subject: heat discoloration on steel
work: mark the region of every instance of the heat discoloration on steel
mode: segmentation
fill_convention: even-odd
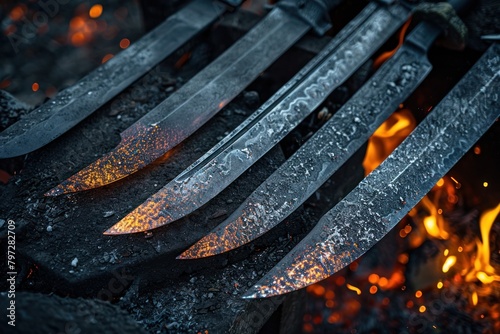
[[[167,224],[192,212],[206,203],[224,189],[267,152],[319,105],[331,92],[348,78],[403,22],[407,18],[409,11],[398,6],[386,8],[371,3],[347,26],[339,33],[331,43],[268,101],[243,123],[185,171],[112,228],[105,232],[110,234],[139,232]]]
[[[323,127],[274,173],[250,195],[242,205],[225,221],[213,231],[181,255],[181,258],[198,258],[222,253],[255,239],[274,227],[295,210],[310,196],[360,148],[369,137],[412,92],[431,70],[431,65],[428,61],[423,50],[414,47],[408,42],[428,30],[415,29],[395,56],[385,63],[379,70]]]
[[[321,219],[313,230],[270,272],[245,294],[245,298],[258,298],[278,295],[299,289],[324,279],[342,269],[364,253],[390,231],[418,202],[432,187],[473,145],[500,115],[500,45],[493,45],[445,98],[401,145],[374,171],[370,174],[347,196]]]
[[[202,0],[196,0],[189,4],[129,47],[83,78],[76,84],[62,91],[51,101],[47,102],[13,125],[0,134],[0,159],[24,155],[39,148],[55,139],[78,123],[135,81],[163,59],[179,48],[187,41],[218,18],[225,11],[225,7],[212,1]]]
[[[56,195],[99,187],[116,181],[133,173],[159,158],[203,125],[236,96],[274,61],[309,30],[310,26],[276,8],[254,28],[239,40],[222,55],[194,77],[184,86],[135,123],[121,134],[122,140],[120,144],[115,150],[84,169],[47,193],[47,195]]]

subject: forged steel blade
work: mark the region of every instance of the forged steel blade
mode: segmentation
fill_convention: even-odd
[[[500,114],[500,45],[493,45],[469,72],[398,148],[375,170],[370,174],[348,195],[322,218],[314,229],[276,266],[252,288],[245,294],[244,298],[268,297],[293,291],[323,280],[346,266],[359,257],[387,234],[431,189],[442,176],[464,155],[495,121]]]
[[[96,188],[119,180],[139,170],[160,157],[190,135],[205,123],[235,97],[262,72],[309,30],[310,26],[301,20],[279,8],[274,8],[261,22],[213,62],[172,95],[122,133],[120,144],[112,151],[49,191],[46,195],[50,196]]]
[[[428,74],[432,67],[426,56],[427,49],[441,32],[440,28],[430,23],[422,22],[413,30],[397,53],[383,65],[361,89],[339,110],[292,156],[248,197],[236,211],[210,233],[178,257],[188,259],[210,256],[225,252],[250,242],[270,230],[294,211],[339,169],[367,140],[371,135],[406,99]]]
[[[332,40],[330,44],[269,100],[243,123],[191,166],[114,226],[106,231],[105,234],[119,234],[140,232],[168,224],[196,210],[218,194],[267,152],[308,115],[318,107],[332,91],[341,84],[382,45],[409,16],[409,9],[396,5],[385,7],[371,3]]]
[[[27,154],[49,143],[73,127],[123,90],[161,61],[172,53],[212,23],[224,12],[226,7],[214,1],[206,0],[195,0],[170,17],[153,30],[79,81],[74,85],[62,91],[52,100],[42,105],[0,134],[0,159],[10,158]]]

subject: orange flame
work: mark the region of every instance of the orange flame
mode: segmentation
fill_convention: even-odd
[[[500,202],[496,207],[483,213],[480,218],[480,226],[482,242],[480,240],[476,240],[477,249],[477,253],[472,270],[467,275],[465,280],[469,282],[478,280],[484,284],[490,284],[496,281],[500,281],[500,276],[495,274],[495,269],[491,266],[490,261],[489,234],[492,226],[496,218],[500,212]]]
[[[449,235],[446,231],[444,226],[445,224],[443,216],[439,213],[441,212],[438,208],[438,203],[440,196],[439,197],[440,188],[438,188],[438,194],[436,194],[434,202],[427,196],[424,197],[419,204],[419,206],[429,212],[428,216],[424,217],[423,222],[425,229],[429,235],[435,238],[445,239],[444,240],[448,239]]]
[[[363,162],[363,166],[365,171],[365,176],[373,170],[405,139],[416,126],[416,122],[410,110],[406,109],[402,109],[392,114],[375,132],[369,139],[368,144],[367,151]]]
[[[374,61],[373,66],[375,69],[380,67],[383,63],[394,55],[399,49],[403,43],[408,28],[411,22],[411,16],[408,21],[405,23],[401,29],[399,36],[398,44],[395,49],[383,53]]]

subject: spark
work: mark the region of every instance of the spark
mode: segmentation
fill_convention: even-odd
[[[379,280],[379,275],[375,274],[371,274],[370,276],[369,274],[368,281],[372,284],[376,284]]]
[[[130,40],[126,38],[124,38],[120,41],[119,46],[120,44],[120,48],[125,49],[130,46]]]
[[[474,291],[472,294],[472,302],[475,307],[478,303],[478,296],[477,292]]]
[[[361,293],[362,293],[360,289],[352,285],[348,284],[346,284],[346,286],[348,289],[353,291],[356,292],[357,295],[361,295]]]
[[[456,256],[449,256],[445,261],[442,268],[443,273],[447,273],[456,262],[457,259]]]
[[[410,18],[404,25],[401,29],[400,32],[399,37],[398,44],[395,49],[391,50],[392,51],[385,52],[378,57],[373,63],[373,67],[376,68],[380,67],[383,63],[394,55],[399,49],[402,46],[406,32],[411,22],[411,16]]]

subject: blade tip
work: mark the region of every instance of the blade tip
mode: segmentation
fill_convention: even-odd
[[[245,292],[241,297],[243,299],[256,299],[270,297],[270,296],[266,294],[259,290],[256,286],[253,286]]]
[[[113,235],[113,236],[118,235],[133,234],[131,233],[142,232],[140,231],[133,231],[122,229],[118,229],[114,226],[110,228],[103,232],[103,235]]]

